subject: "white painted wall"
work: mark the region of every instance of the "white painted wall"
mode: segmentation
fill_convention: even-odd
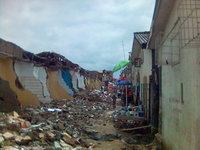
[[[75,72],[72,76],[72,83],[75,90],[81,89],[85,89],[86,85],[85,87],[85,77],[81,75],[79,74],[81,73]]]
[[[83,89],[85,89],[84,76],[80,75],[77,71],[75,74],[77,76],[78,82],[78,88]]]
[[[199,110],[200,102],[200,47],[197,45],[190,45],[180,50],[180,63],[176,65],[162,65],[162,82],[161,105],[161,115],[162,121],[161,132],[164,146],[166,150],[200,150],[200,137],[199,139],[200,131],[200,108]],[[165,37],[169,33],[174,24],[177,19],[177,12],[178,2],[174,8],[168,22],[164,33]],[[183,99],[181,99],[181,82],[183,85]]]
[[[141,52],[143,56],[142,55],[143,59],[143,64],[141,66],[140,71],[139,69],[140,75],[141,83],[143,83],[143,79],[146,75],[147,78],[147,81],[149,81],[149,77],[152,73],[152,51],[149,49],[142,49],[142,52]]]
[[[72,83],[75,90],[78,90],[78,79],[75,73],[72,75]]]
[[[33,74],[35,78],[39,80],[42,84],[43,88],[43,95],[46,97],[50,97],[50,96],[47,86],[47,75],[46,70],[42,67],[35,67],[34,65],[33,70]]]
[[[143,102],[144,108],[145,116],[148,122],[149,120],[149,77],[152,73],[152,51],[149,49],[142,49],[140,55],[141,59],[142,57],[143,63],[140,68],[139,70],[140,76],[140,82],[141,84],[140,89],[141,87],[140,94],[140,98]],[[144,83],[146,87],[146,91],[144,91]],[[144,98],[144,97],[144,92],[146,96],[146,98]],[[145,77],[145,81],[144,79]]]
[[[19,78],[21,77],[28,76],[33,76],[33,66],[35,66],[31,63],[24,62],[16,61],[14,65],[14,67],[15,71]]]
[[[45,71],[42,67],[37,69],[37,66],[36,69],[32,63],[23,62],[19,61],[16,61],[14,65],[14,68],[17,75],[20,81],[25,89],[30,91],[37,96],[40,101],[45,103],[46,102],[50,102],[52,99],[50,97],[48,90],[46,86],[46,78],[47,76]]]

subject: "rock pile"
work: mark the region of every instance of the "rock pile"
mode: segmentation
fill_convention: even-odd
[[[9,149],[10,147],[14,149],[18,149],[22,148],[27,149],[64,149],[68,150],[83,149],[88,149],[94,147],[94,144],[86,142],[83,138],[84,136],[88,136],[87,127],[92,126],[91,119],[96,119],[102,116],[104,111],[112,107],[109,103],[101,102],[96,101],[95,103],[90,101],[81,99],[82,100],[75,100],[71,101],[65,100],[60,101],[56,100],[48,104],[46,104],[41,107],[29,107],[23,108],[20,113],[14,112],[6,114],[4,113],[0,113],[1,122],[0,127],[0,139],[1,147]]]

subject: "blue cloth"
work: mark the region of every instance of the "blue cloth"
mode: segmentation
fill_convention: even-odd
[[[61,70],[62,74],[62,77],[68,87],[72,90],[74,94],[76,93],[75,89],[73,87],[72,82],[72,78],[70,72],[70,70],[68,69],[63,69]]]
[[[120,81],[119,80],[118,85],[132,85],[132,83],[127,81]]]

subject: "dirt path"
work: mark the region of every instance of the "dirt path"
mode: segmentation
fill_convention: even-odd
[[[91,121],[93,125],[90,129],[96,132],[98,137],[105,137],[105,139],[97,140],[87,139],[87,142],[96,144],[95,145],[94,150],[125,150],[130,147],[125,144],[121,139],[121,137],[123,133],[121,132],[113,126],[112,117],[113,112],[121,106],[119,104],[116,108],[116,109],[110,110],[105,111],[103,115],[103,116],[98,119],[95,119]],[[126,134],[125,132],[124,134]],[[115,137],[116,136],[118,137]]]

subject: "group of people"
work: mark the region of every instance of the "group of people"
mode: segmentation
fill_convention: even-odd
[[[121,87],[121,88],[117,90],[115,87],[112,92],[113,108],[116,108],[116,101],[117,97],[121,99],[121,103],[123,107],[126,106],[130,105],[128,104],[133,104],[134,102],[134,92],[131,87],[125,86]]]

